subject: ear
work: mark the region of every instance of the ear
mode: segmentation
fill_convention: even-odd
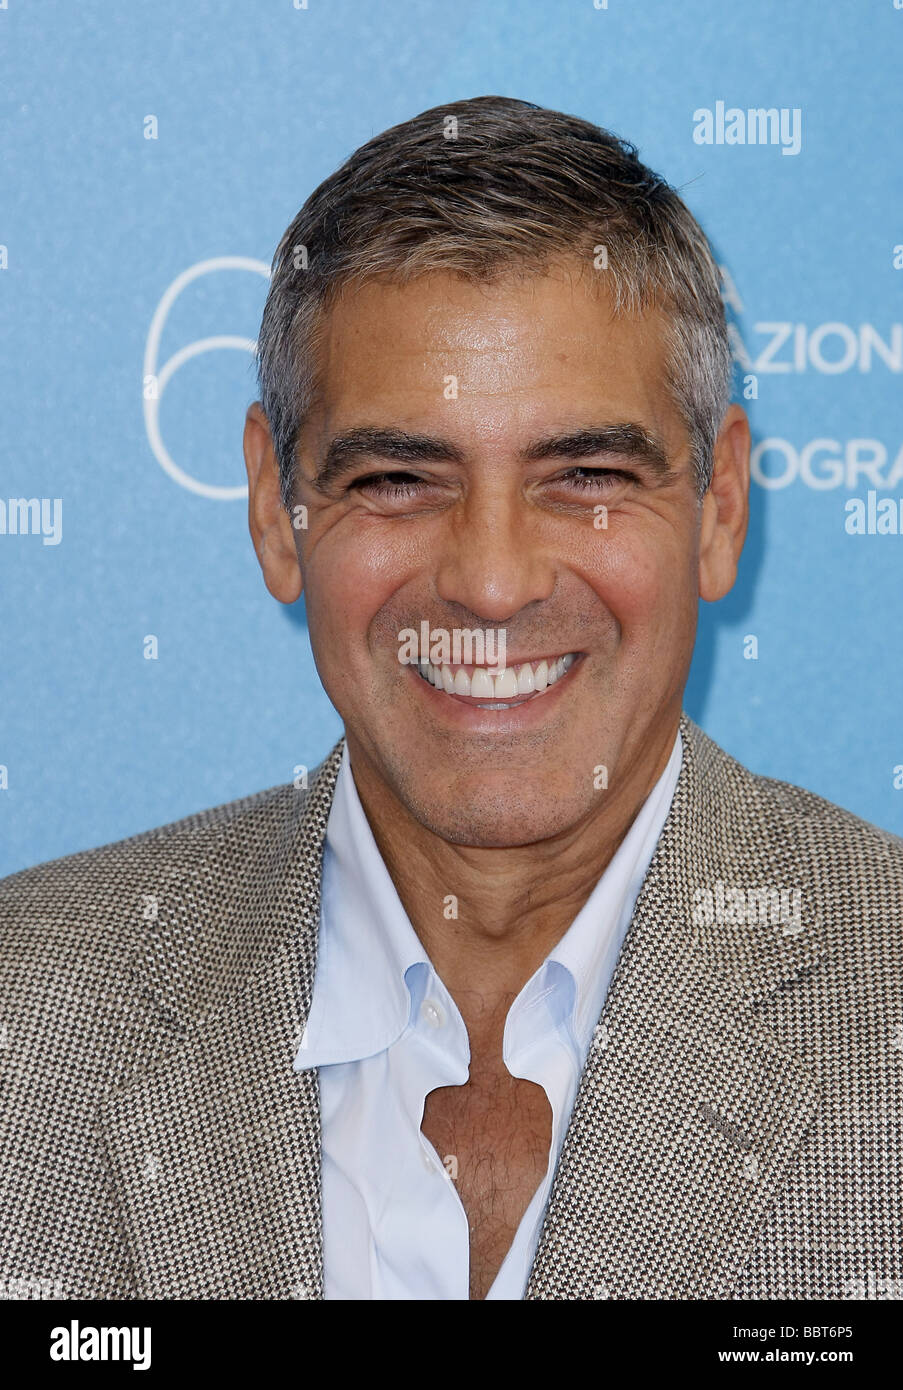
[[[268,421],[259,402],[254,402],[248,407],[243,436],[243,447],[249,487],[248,508],[249,529],[267,588],[274,597],[286,604],[295,602],[302,592],[303,582],[291,519],[281,502],[279,469]]]
[[[715,602],[729,592],[735,582],[738,562],[747,532],[749,508],[750,448],[751,435],[748,419],[742,407],[733,403],[725,413],[715,444],[712,480],[703,500],[699,546],[698,578],[700,598]]]

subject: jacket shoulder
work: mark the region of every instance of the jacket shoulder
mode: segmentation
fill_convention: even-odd
[[[28,976],[45,979],[55,968],[71,971],[75,959],[90,960],[91,974],[119,980],[143,933],[153,926],[159,903],[178,901],[190,917],[193,901],[198,917],[209,911],[211,902],[222,900],[245,866],[254,860],[264,865],[283,848],[302,817],[321,772],[336,768],[340,745],[311,773],[307,789],[285,783],[209,808],[116,841],[41,863],[0,879],[0,942],[3,967],[0,980]]]
[[[903,969],[903,838],[798,785],[751,771],[693,726],[691,732],[699,792],[718,810],[707,818],[710,838],[706,858],[728,885],[742,890],[772,890],[798,895],[803,919],[817,925],[823,942],[840,967],[858,978],[865,959],[876,965],[870,976],[877,989],[879,978],[890,979],[895,961]],[[885,975],[877,968],[881,960],[889,967]]]
[[[94,926],[103,921],[120,928],[124,927],[123,908],[144,888],[165,882],[214,856],[226,842],[251,838],[260,822],[280,818],[299,794],[287,783],[200,811],[122,839],[40,863],[0,879],[0,929],[6,937],[13,924],[23,918],[51,929],[57,921],[69,937],[89,921]]]
[[[791,847],[819,843],[824,870],[829,873],[833,862],[842,873],[863,859],[903,867],[903,838],[862,818],[822,796],[793,783],[754,772],[731,755],[689,720],[684,720],[685,736],[688,726],[700,779],[723,793],[730,824],[731,808],[735,809],[737,823],[762,833],[764,846],[773,851],[780,851],[783,836]]]
[[[841,875],[860,872],[870,865],[887,867],[897,875],[897,880],[888,884],[903,892],[903,838],[871,822],[811,791],[779,779],[751,773],[750,779],[767,817],[802,847],[810,848],[817,856],[818,866],[828,880],[835,869]]]

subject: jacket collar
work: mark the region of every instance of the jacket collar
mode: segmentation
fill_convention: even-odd
[[[808,916],[805,884],[800,932],[701,921],[694,892],[716,884],[781,887],[781,861],[798,874],[802,858],[761,813],[754,779],[682,715],[684,758],[672,806],[640,894],[574,1107],[526,1294],[527,1298],[724,1297],[768,1203],[772,1202],[817,1102],[815,1082],[757,1019],[755,1005],[818,963],[819,927]],[[136,1059],[105,1095],[100,1115],[142,1298],[321,1298],[323,1289],[320,1214],[320,1130],[316,1071],[294,1072],[292,1064],[309,1012],[315,967],[323,841],[342,751],[341,741],[316,771],[305,795],[284,787],[249,798],[220,818],[215,810],[192,819],[180,841],[152,832],[136,868],[136,894],[154,896],[159,914],[142,936],[133,965],[140,996],[152,1016],[153,1053]]]

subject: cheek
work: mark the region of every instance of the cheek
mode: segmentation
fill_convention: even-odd
[[[342,641],[346,656],[351,656],[349,639],[354,635],[357,643],[383,611],[391,609],[393,597],[416,574],[421,561],[411,533],[388,535],[386,528],[377,524],[353,524],[350,517],[319,533],[313,529],[302,551],[302,571],[304,576],[306,603],[312,634]]]
[[[693,599],[692,576],[685,547],[681,545],[670,527],[641,528],[619,524],[617,528],[595,533],[593,544],[583,548],[581,569],[586,580],[618,620],[622,628],[655,628],[666,623],[671,624]]]

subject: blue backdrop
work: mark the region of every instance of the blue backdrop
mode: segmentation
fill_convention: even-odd
[[[643,159],[677,186],[711,237],[723,274],[737,360],[736,395],[750,412],[755,444],[751,531],[737,590],[719,606],[704,605],[686,708],[725,748],[756,770],[801,784],[900,834],[903,830],[903,543],[899,523],[903,490],[903,82],[903,0],[680,0],[379,0],[195,0],[0,2],[3,133],[0,280],[2,312],[0,538],[0,873],[126,835],[282,781],[322,758],[342,729],[316,678],[301,604],[286,610],[265,592],[247,532],[241,440],[244,412],[255,391],[251,353],[266,292],[266,270],[280,235],[312,188],[369,136],[438,103],[486,93],[507,94],[588,117],[637,143]],[[739,120],[749,108],[775,108],[786,120],[767,141]],[[144,399],[146,377],[158,377],[160,400]],[[158,659],[145,659],[147,636],[157,637]]]

